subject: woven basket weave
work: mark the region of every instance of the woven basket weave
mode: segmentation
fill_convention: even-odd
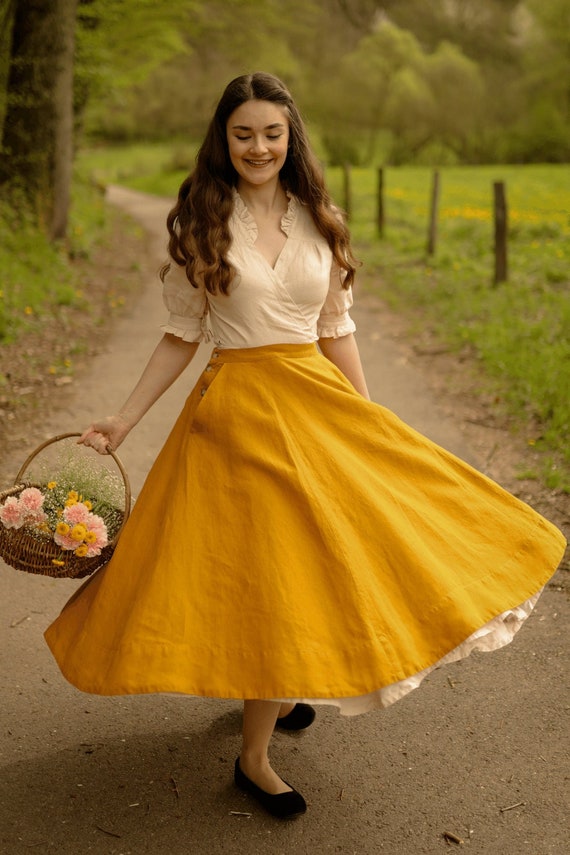
[[[128,476],[121,462],[114,452],[108,450],[122,477],[125,491],[125,502],[124,509],[116,509],[121,515],[120,526],[109,543],[102,549],[100,554],[92,557],[77,557],[72,550],[63,550],[49,537],[39,537],[24,526],[18,529],[7,529],[0,522],[0,556],[6,564],[25,572],[57,578],[79,578],[86,577],[108,562],[111,557],[130,512],[131,500],[131,492]],[[16,476],[14,486],[0,493],[0,504],[11,496],[18,497],[24,488],[41,485],[25,481],[24,474],[32,462],[44,449],[53,444],[72,437],[79,437],[80,433],[69,433],[56,436],[43,443],[30,454]],[[54,561],[63,562],[57,565]]]

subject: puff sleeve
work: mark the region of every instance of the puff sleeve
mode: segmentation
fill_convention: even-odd
[[[163,301],[169,313],[168,323],[161,326],[161,330],[166,333],[170,333],[189,342],[209,341],[210,336],[208,328],[208,303],[205,287],[194,288],[187,278],[183,267],[171,261],[170,269],[165,278],[163,289]]]
[[[343,288],[344,271],[333,261],[331,270],[329,290],[317,322],[317,334],[319,338],[338,338],[356,331],[356,325],[348,313],[353,303],[352,290]]]

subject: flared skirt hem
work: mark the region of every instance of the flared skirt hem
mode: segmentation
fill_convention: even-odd
[[[338,706],[346,716],[388,706],[414,688],[435,668],[466,656],[473,650],[494,650],[508,643],[527,617],[563,554],[565,541],[558,529],[496,484],[401,422],[394,414],[358,395],[342,374],[311,345],[286,345],[227,352],[215,350],[147,479],[110,563],[84,583],[45,635],[65,677],[83,691],[109,695],[163,692],[211,697],[301,700]]]

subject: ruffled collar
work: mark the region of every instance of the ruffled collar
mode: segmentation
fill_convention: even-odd
[[[257,239],[258,235],[258,230],[256,222],[243,199],[235,187],[233,190],[234,206],[234,214],[243,227],[246,238],[249,244],[253,245]],[[286,211],[281,218],[281,228],[288,237],[295,219],[299,203],[296,197],[287,190],[288,206]]]

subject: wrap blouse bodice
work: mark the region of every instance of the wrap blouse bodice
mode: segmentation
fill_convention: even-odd
[[[241,196],[234,191],[234,205],[229,224],[232,238],[228,259],[235,272],[228,294],[211,294],[203,286],[196,288],[188,281],[184,268],[172,262],[164,283],[163,298],[170,317],[161,330],[191,342],[212,341],[220,348],[243,348],[284,343],[310,343],[322,338],[336,338],[355,331],[355,325],[348,312],[352,304],[351,289],[342,288],[342,272],[333,260],[333,256],[326,240],[316,228],[308,207],[290,194],[288,208],[281,221],[281,227],[287,238],[274,266],[256,249],[257,225]]]

